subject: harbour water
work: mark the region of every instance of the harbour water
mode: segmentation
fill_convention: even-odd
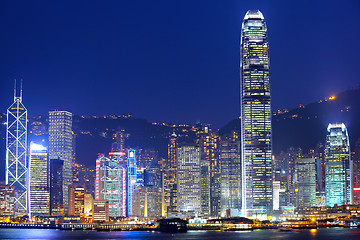
[[[360,239],[360,229],[340,228],[326,228],[322,229],[300,230],[295,230],[288,232],[282,232],[278,230],[257,230],[246,232],[231,232],[209,231],[189,231],[186,233],[177,233],[173,234],[169,233],[138,231],[108,232],[86,231],[65,231],[54,229],[0,229],[0,239],[61,239],[65,240],[74,239],[128,239],[135,240],[139,239],[152,240],[182,239],[189,240],[201,239],[212,240],[218,239],[222,240],[243,239],[259,240],[268,239],[294,239],[305,240],[310,239],[335,240],[339,239],[346,240],[351,240]]]

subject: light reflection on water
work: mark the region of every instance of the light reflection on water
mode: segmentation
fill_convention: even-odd
[[[135,231],[127,232],[107,232],[85,231],[63,231],[51,229],[0,229],[0,239],[60,239],[64,240],[73,239],[129,239],[136,240],[140,239],[151,240],[165,240],[169,239],[173,240],[188,239],[188,240],[201,239],[213,240],[218,239],[222,240],[239,239],[252,239],[256,240],[271,239],[297,239],[301,240],[312,239],[316,240],[321,239],[328,240],[326,239],[337,240],[335,239],[345,240],[360,239],[360,229],[331,228],[331,229],[296,230],[288,232],[281,232],[277,230],[261,230],[248,232],[232,232],[210,231],[190,231],[186,233],[178,233],[174,234],[168,233]]]

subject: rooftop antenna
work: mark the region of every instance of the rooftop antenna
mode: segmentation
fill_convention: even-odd
[[[16,79],[14,79],[14,102],[16,99]]]
[[[21,79],[20,85],[21,83],[20,88],[21,86],[20,91],[20,103],[22,100],[22,85],[23,79]]]

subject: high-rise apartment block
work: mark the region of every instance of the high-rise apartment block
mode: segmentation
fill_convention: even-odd
[[[7,110],[6,144],[6,162],[5,181],[7,185],[14,186],[15,190],[15,215],[20,216],[28,214],[28,175],[27,152],[27,110],[22,102],[22,87],[19,96],[16,89],[16,83],[15,81],[14,98],[14,102]]]
[[[72,123],[72,113],[65,111],[59,111],[55,110],[49,112],[49,159],[59,159],[63,160],[63,185],[62,183],[63,191],[63,201],[64,211],[68,213],[68,186],[72,184],[73,179],[72,172],[73,146]]]
[[[48,216],[49,214],[49,203],[50,199],[49,184],[49,165],[47,147],[37,143],[31,142],[30,145],[29,175],[30,185],[29,192],[30,190],[30,212],[29,210],[31,216],[39,216],[43,215]]]
[[[346,204],[352,204],[352,190],[353,186],[352,171],[352,163],[350,153],[350,149],[349,138],[347,130],[345,124],[329,124],[327,130],[326,142],[325,149],[325,179],[326,201],[326,205],[330,206]]]
[[[272,208],[272,138],[271,119],[272,115],[271,110],[270,79],[270,66],[268,37],[266,24],[262,13],[258,10],[254,11],[250,10],[246,14],[242,23],[240,52],[241,98],[241,110],[242,178],[242,207],[243,215],[248,216],[266,216]]]

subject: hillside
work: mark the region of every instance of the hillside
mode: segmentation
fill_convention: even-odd
[[[332,98],[326,99],[290,110],[279,110],[273,114],[273,147],[275,155],[291,146],[304,148],[305,152],[307,149],[312,148],[319,142],[325,142],[326,130],[328,123],[342,122],[346,124],[350,137],[351,146],[360,136],[360,89],[350,90],[338,94]],[[167,152],[168,136],[174,131],[179,135],[183,137],[181,140],[192,141],[195,137],[190,125],[179,125],[179,127],[174,127],[170,124],[161,124],[151,123],[144,119],[140,119],[130,116],[105,116],[101,117],[97,116],[92,117],[78,116],[75,115],[73,119],[73,129],[76,141],[76,161],[93,167],[98,152],[106,152],[110,151],[113,134],[120,129],[124,129],[129,135],[125,145],[133,147],[157,149],[159,157],[167,157]],[[42,139],[46,140],[48,138],[47,131],[47,116],[38,116],[29,119],[29,140]],[[0,153],[0,162],[1,166],[5,166],[5,130],[6,114],[0,114],[0,136],[1,140]],[[219,130],[220,135],[228,133],[233,130],[240,131],[240,119],[235,119]],[[0,171],[0,178],[3,179],[3,171]]]
[[[348,90],[329,98],[294,109],[288,110],[280,110],[273,114],[272,122],[273,126],[273,149],[275,154],[292,146],[296,147],[298,146],[306,150],[314,147],[319,142],[325,142],[326,134],[326,130],[329,123],[345,123],[348,129],[351,146],[360,136],[360,89]],[[220,133],[225,133],[234,130],[239,130],[240,124],[240,120],[238,119],[233,120],[221,129],[220,128]]]

